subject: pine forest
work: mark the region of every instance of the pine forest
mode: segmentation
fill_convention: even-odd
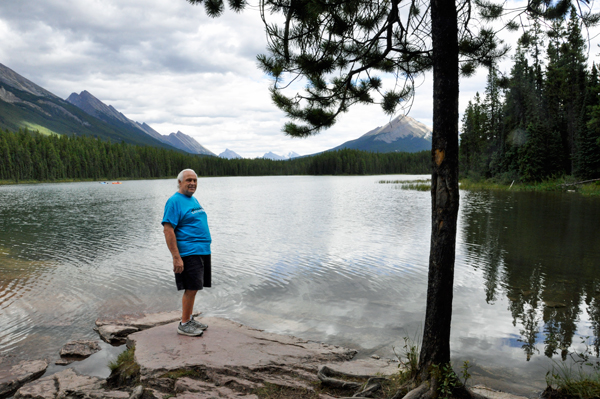
[[[569,175],[582,180],[600,178],[600,89],[597,66],[588,67],[588,51],[574,7],[567,19],[555,21],[545,32],[539,24],[521,36],[518,42],[509,76],[501,76],[494,64],[490,67],[485,92],[470,101],[463,116],[460,146],[460,165],[461,175],[472,180],[490,179],[500,183],[508,183],[512,181],[533,182]],[[597,53],[600,49],[589,49]]]
[[[400,173],[421,174],[429,172],[430,154],[426,151],[415,153],[374,153],[348,149],[326,152],[312,156],[283,161],[274,161],[267,159],[226,159],[210,156],[202,156],[147,146],[139,146],[123,143],[112,143],[89,137],[46,135],[22,130],[18,132],[0,131],[0,180],[16,182],[24,181],[99,180],[154,178],[174,177],[184,168],[192,168],[201,176],[305,175],[366,174],[395,174]]]

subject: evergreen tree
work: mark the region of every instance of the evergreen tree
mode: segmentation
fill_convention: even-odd
[[[423,382],[410,397],[435,397],[426,382],[438,387],[439,377],[432,369],[450,364],[450,334],[458,197],[458,83],[459,69],[466,74],[472,73],[476,65],[489,63],[506,52],[499,47],[493,31],[475,22],[495,20],[503,14],[502,5],[486,1],[414,0],[405,6],[398,0],[385,1],[261,0],[259,6],[269,40],[268,55],[258,56],[262,69],[275,79],[271,89],[273,101],[294,121],[286,123],[283,129],[286,134],[296,137],[306,137],[334,124],[338,115],[357,103],[367,104],[379,103],[385,113],[393,114],[402,100],[409,99],[413,90],[412,83],[415,77],[427,70],[433,70],[433,137],[431,157],[432,177],[432,222],[427,301],[424,331],[416,381]],[[557,3],[539,0],[530,0],[523,11],[534,17],[556,18],[568,11],[569,0],[562,0]],[[187,0],[194,4],[204,4],[209,16],[218,16],[225,10],[224,0]],[[378,73],[389,74],[405,78],[401,89],[384,89]],[[298,78],[307,80],[306,90],[290,96],[283,93],[288,82]],[[236,11],[244,10],[245,0],[231,0],[228,5]],[[275,13],[281,26],[267,21]],[[473,17],[478,11],[480,19]],[[508,27],[516,28],[515,22]]]
[[[577,138],[577,152],[575,158],[575,175],[583,179],[591,179],[600,178],[600,103],[599,99],[600,93],[600,88],[597,67],[594,65],[589,76],[584,104],[585,110],[580,132]]]

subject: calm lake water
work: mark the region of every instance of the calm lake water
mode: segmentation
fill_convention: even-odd
[[[394,184],[379,184],[380,180],[424,178],[420,176],[311,177],[313,176],[201,178],[196,196],[207,212],[213,238],[213,287],[198,294],[196,310],[208,315],[225,317],[259,329],[360,349],[360,356],[379,355],[390,359],[404,344],[403,337],[420,338],[424,317],[430,232],[430,192],[407,191]],[[469,359],[474,382],[533,397],[545,387],[544,376],[550,365],[576,350],[598,350],[600,331],[600,200],[572,194],[462,191],[457,250],[451,353],[457,365]],[[58,351],[69,339],[98,338],[92,328],[97,317],[116,314],[180,309],[180,295],[175,289],[170,255],[165,244],[160,223],[166,199],[176,191],[175,180],[149,181],[127,181],[120,185],[85,183],[0,186],[0,354],[7,362],[29,357],[58,360]],[[105,344],[103,351],[74,366],[80,371],[105,376],[105,364],[121,350]],[[48,372],[61,370],[53,365]]]

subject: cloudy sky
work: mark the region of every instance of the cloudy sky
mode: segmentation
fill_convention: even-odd
[[[266,52],[264,28],[257,9],[252,6],[239,15],[227,10],[221,18],[211,19],[206,16],[203,7],[193,6],[182,0],[1,0],[0,5],[0,63],[63,98],[67,98],[72,92],[88,91],[107,105],[111,105],[133,120],[147,123],[162,134],[180,131],[191,136],[217,155],[228,148],[245,157],[256,157],[270,151],[281,155],[293,151],[303,155],[319,152],[356,138],[390,120],[377,105],[353,108],[341,117],[333,128],[307,139],[292,139],[280,132],[286,118],[270,101],[268,89],[270,81],[256,66],[255,55]],[[431,76],[420,81],[410,115],[428,126],[432,125],[432,93]],[[461,80],[461,111],[475,92],[484,90],[486,71],[480,70],[476,76]],[[590,62],[598,58],[599,51],[594,37],[590,54]],[[508,72],[511,60],[505,60],[499,70]],[[516,38],[504,34],[507,44],[513,44]]]

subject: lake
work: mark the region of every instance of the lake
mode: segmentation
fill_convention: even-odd
[[[430,192],[403,190],[396,184],[380,184],[380,180],[416,180],[424,176],[286,176],[278,177],[200,178],[196,196],[207,212],[213,240],[213,286],[197,296],[196,309],[206,315],[223,317],[260,329],[358,349],[360,358],[375,354],[390,359],[402,350],[405,337],[419,340],[424,320],[430,233]],[[453,360],[458,367],[467,359],[471,365],[472,382],[533,397],[545,387],[544,375],[553,363],[570,358],[569,353],[588,349],[597,355],[600,333],[600,200],[571,193],[462,192],[458,229],[451,346]],[[175,289],[171,258],[160,226],[165,200],[177,190],[175,180],[124,181],[120,186],[95,182],[0,186],[0,355],[7,361],[29,358],[59,359],[58,351],[68,340],[98,337],[92,328],[98,316],[180,309],[181,296]],[[103,344],[104,351],[74,365],[78,371],[104,376],[109,372],[105,365],[122,349]],[[49,373],[60,370],[62,366],[51,365]]]

